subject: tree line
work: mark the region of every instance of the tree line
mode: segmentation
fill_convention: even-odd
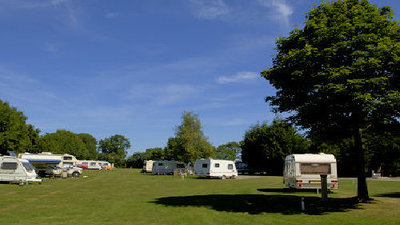
[[[27,117],[21,112],[7,102],[0,100],[0,154],[6,155],[8,151],[12,151],[17,154],[27,152],[31,153],[50,152],[56,154],[69,154],[73,155],[78,159],[105,160],[119,167],[124,167],[126,164],[126,159],[127,154],[126,150],[130,148],[130,143],[128,139],[121,135],[116,135],[97,141],[97,139],[90,134],[84,133],[77,134],[70,131],[60,129],[53,133],[47,133],[40,136],[40,129],[34,127],[33,125],[26,123]]]

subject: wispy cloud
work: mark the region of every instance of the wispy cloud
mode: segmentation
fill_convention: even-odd
[[[274,17],[279,20],[283,21],[286,25],[289,25],[290,23],[290,16],[293,14],[293,10],[291,6],[284,0],[258,0],[261,5],[270,8],[272,8],[274,12]]]
[[[143,102],[152,104],[158,106],[166,106],[175,104],[183,101],[192,97],[197,94],[201,91],[201,87],[196,87],[192,85],[180,84],[169,84],[163,85],[151,84],[146,85],[141,85],[133,86],[125,98],[129,99],[133,99],[139,102]]]
[[[205,19],[207,20],[214,19],[220,16],[227,14],[230,10],[223,0],[190,0],[191,5],[192,3],[192,8],[195,15],[197,17],[200,19]]]
[[[249,122],[243,119],[236,118],[234,119],[230,119],[232,120],[225,121],[220,124],[223,126],[239,126],[248,124]]]
[[[23,10],[44,9],[53,12],[56,17],[59,17],[70,26],[77,29],[80,25],[78,17],[78,12],[80,7],[79,1],[65,0],[44,0],[40,1],[22,0],[0,0],[0,10]]]
[[[119,16],[119,14],[115,12],[109,12],[104,15],[106,19],[113,19]]]
[[[258,77],[258,73],[252,72],[240,72],[233,76],[222,76],[218,78],[217,77],[217,82],[220,84],[232,83],[236,83],[247,80],[252,80],[257,78]]]

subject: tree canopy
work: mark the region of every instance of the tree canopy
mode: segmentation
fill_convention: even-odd
[[[124,167],[125,165],[125,159],[127,154],[126,150],[127,151],[131,146],[129,139],[128,139],[122,135],[117,134],[112,136],[108,138],[103,139],[99,141],[99,151],[101,151],[101,153],[99,157],[101,159],[107,160],[108,162],[113,163],[117,166],[120,167]]]
[[[26,123],[27,118],[22,112],[18,111],[15,107],[11,107],[8,102],[4,102],[0,99],[0,154],[5,154],[9,151],[13,151],[17,154],[21,152],[34,152],[37,143],[39,138],[39,134],[40,130],[35,128],[31,125]]]
[[[54,133],[48,133],[41,137],[39,141],[38,148],[38,152],[50,152],[56,154],[69,154],[74,155],[78,159],[88,159],[90,154],[86,146],[83,142],[78,136],[78,135],[70,131],[64,130],[58,130]]]
[[[295,153],[304,153],[308,150],[309,144],[307,140],[301,135],[286,121],[275,119],[270,126],[266,123],[258,124],[250,128],[245,134],[244,139],[241,144],[242,152],[242,161],[246,163],[251,167],[265,170],[269,175],[282,175],[282,166],[286,156]]]
[[[96,138],[89,134],[85,133],[79,133],[78,136],[84,144],[85,145],[88,152],[88,159],[96,160],[97,159],[99,154],[98,155],[97,146],[97,142]]]
[[[225,144],[223,144],[217,147],[215,158],[218,159],[233,160],[233,161],[237,159],[239,156],[241,152],[241,147],[239,143],[235,142],[229,142]]]
[[[182,115],[182,121],[181,125],[177,126],[175,132],[175,137],[170,139],[168,142],[168,148],[173,156],[175,160],[186,162],[193,162],[197,159],[202,158],[207,158],[215,154],[215,147],[212,146],[207,137],[203,133],[199,117],[195,114],[191,112],[184,112]]]
[[[365,178],[365,171],[364,152],[362,146],[362,131],[377,124],[389,124],[398,123],[400,114],[400,27],[398,22],[393,20],[394,13],[390,7],[377,8],[366,0],[337,0],[322,3],[314,8],[307,14],[304,28],[291,31],[289,37],[281,37],[277,42],[277,54],[273,60],[273,66],[261,74],[278,90],[275,96],[267,96],[266,100],[279,112],[291,112],[290,120],[304,128],[310,129],[311,137],[315,136],[329,138],[352,135],[358,164],[358,198],[364,200],[369,198]]]

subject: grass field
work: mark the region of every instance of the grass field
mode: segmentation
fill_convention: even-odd
[[[297,192],[290,192],[283,189],[281,177],[265,177],[248,179],[224,180],[186,178],[183,180],[177,177],[169,176],[139,174],[139,170],[127,169],[113,171],[85,171],[86,178],[70,179],[46,179],[41,185],[37,184],[20,187],[16,185],[0,184],[0,224],[80,224],[84,225],[95,224],[144,224],[148,225],[163,224],[188,224],[192,225],[221,224],[353,224],[400,224],[400,181],[368,181],[370,196],[375,199],[370,203],[356,204],[352,197],[356,194],[356,182],[350,179],[340,179],[340,189],[332,193],[328,202],[321,202],[318,195],[314,192],[305,191]],[[300,209],[300,199],[303,195],[307,210],[303,213]]]

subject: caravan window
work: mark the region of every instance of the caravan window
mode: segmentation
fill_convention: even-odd
[[[23,162],[23,165],[28,172],[30,172],[34,170],[36,168],[28,162]]]
[[[229,170],[233,170],[233,164],[228,164],[228,168]]]
[[[14,170],[18,168],[18,167],[17,163],[13,162],[3,162],[1,166],[1,169],[8,170]]]
[[[86,165],[87,167],[88,163],[89,162],[82,162],[82,165]]]
[[[64,155],[63,160],[72,160],[72,157],[70,156],[65,156]]]
[[[220,166],[220,164],[219,163],[215,163],[214,167],[217,168],[221,167]]]
[[[327,163],[301,163],[300,166],[301,174],[330,174],[331,172],[331,165]]]
[[[90,166],[96,166],[96,162],[92,162],[91,161]]]
[[[208,168],[208,164],[207,163],[203,163],[202,166],[202,168]]]

